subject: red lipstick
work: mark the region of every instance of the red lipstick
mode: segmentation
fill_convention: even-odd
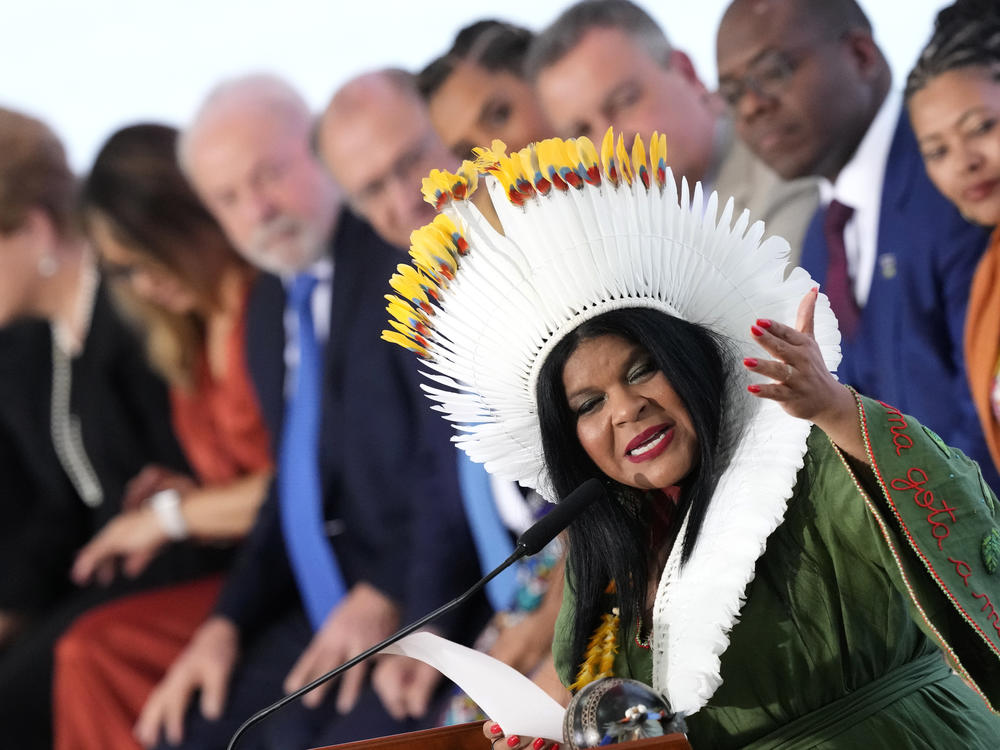
[[[979,182],[964,189],[962,195],[965,200],[973,202],[977,202],[989,197],[1000,184],[1000,179],[991,179]]]
[[[631,440],[626,447],[625,457],[629,462],[639,463],[653,459],[663,453],[672,441],[674,433],[673,425],[666,423],[648,428]],[[641,451],[635,454],[631,452],[638,449]]]

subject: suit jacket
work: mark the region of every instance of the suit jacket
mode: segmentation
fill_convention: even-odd
[[[974,407],[966,376],[963,352],[963,329],[973,271],[987,244],[987,232],[966,222],[929,180],[905,111],[897,124],[886,165],[880,207],[876,263],[870,293],[854,338],[842,340],[843,360],[838,372],[842,381],[915,417],[938,433],[947,444],[955,446],[979,462],[988,484],[1000,489],[1000,480],[990,457]],[[827,268],[827,248],[823,233],[824,209],[819,210],[810,224],[801,263],[822,286]]]
[[[120,510],[124,485],[148,463],[157,463],[182,471],[187,467],[172,431],[166,389],[147,364],[143,349],[112,308],[103,285],[97,289],[90,326],[82,351],[70,361],[70,417],[78,423],[80,443],[96,475],[102,497],[96,507],[87,506],[71,480],[53,444],[51,421],[53,380],[53,333],[48,321],[23,320],[0,330],[0,570],[0,609],[41,612],[70,592],[69,569],[77,550]]]
[[[783,180],[761,160],[757,158],[743,142],[733,136],[731,123],[726,121],[720,140],[723,153],[715,180],[715,188],[723,206],[729,197],[734,198],[734,216],[738,216],[744,209],[749,209],[752,221],[763,220],[766,227],[766,236],[780,236],[787,240],[790,246],[789,263],[798,265],[805,233],[819,203],[818,181],[810,176],[789,181]]]
[[[367,224],[345,211],[340,217],[331,248],[334,269],[329,338],[325,350],[320,459],[327,528],[348,587],[365,580],[401,605],[403,620],[415,619],[456,595],[477,580],[479,568],[461,504],[454,451],[446,422],[430,409],[430,402],[418,388],[415,356],[379,339],[387,319],[384,300],[390,276],[403,257],[398,250],[383,242]],[[234,621],[245,635],[300,603],[284,544],[274,484],[221,594],[216,611]],[[247,360],[271,434],[280,436],[284,407],[284,289],[276,277],[263,275],[250,295],[247,330]],[[450,630],[485,617],[483,598],[477,608],[454,616]]]

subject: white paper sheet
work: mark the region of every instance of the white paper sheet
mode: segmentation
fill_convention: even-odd
[[[543,737],[561,741],[564,709],[538,686],[509,666],[487,655],[427,632],[417,632],[386,648],[383,653],[396,653],[418,659],[434,667],[456,684],[479,705],[488,716],[500,725],[507,735],[515,734],[525,737]]]

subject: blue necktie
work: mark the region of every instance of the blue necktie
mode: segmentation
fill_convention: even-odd
[[[333,550],[326,536],[318,453],[321,406],[321,354],[315,335],[310,298],[318,280],[309,274],[301,274],[294,279],[289,291],[289,304],[297,319],[299,360],[293,392],[287,400],[281,443],[278,472],[279,507],[286,548],[306,612],[314,629],[319,629],[329,613],[346,592],[343,576]]]
[[[490,478],[483,466],[472,461],[463,451],[458,450],[458,475],[460,489],[467,518],[482,570],[485,575],[507,559],[514,549],[510,536],[499,515],[490,484]],[[507,611],[513,606],[518,585],[515,567],[510,567],[486,585],[487,596],[495,611]]]

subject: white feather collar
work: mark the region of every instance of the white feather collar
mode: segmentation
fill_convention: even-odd
[[[721,658],[729,644],[729,634],[743,607],[746,589],[754,576],[756,563],[765,550],[769,536],[782,523],[799,471],[803,465],[810,423],[787,415],[775,402],[758,402],[756,413],[752,415],[713,496],[688,562],[680,567],[680,544],[675,544],[661,578],[654,603],[652,647],[654,688],[666,695],[673,710],[689,715],[704,707],[721,684]]]

